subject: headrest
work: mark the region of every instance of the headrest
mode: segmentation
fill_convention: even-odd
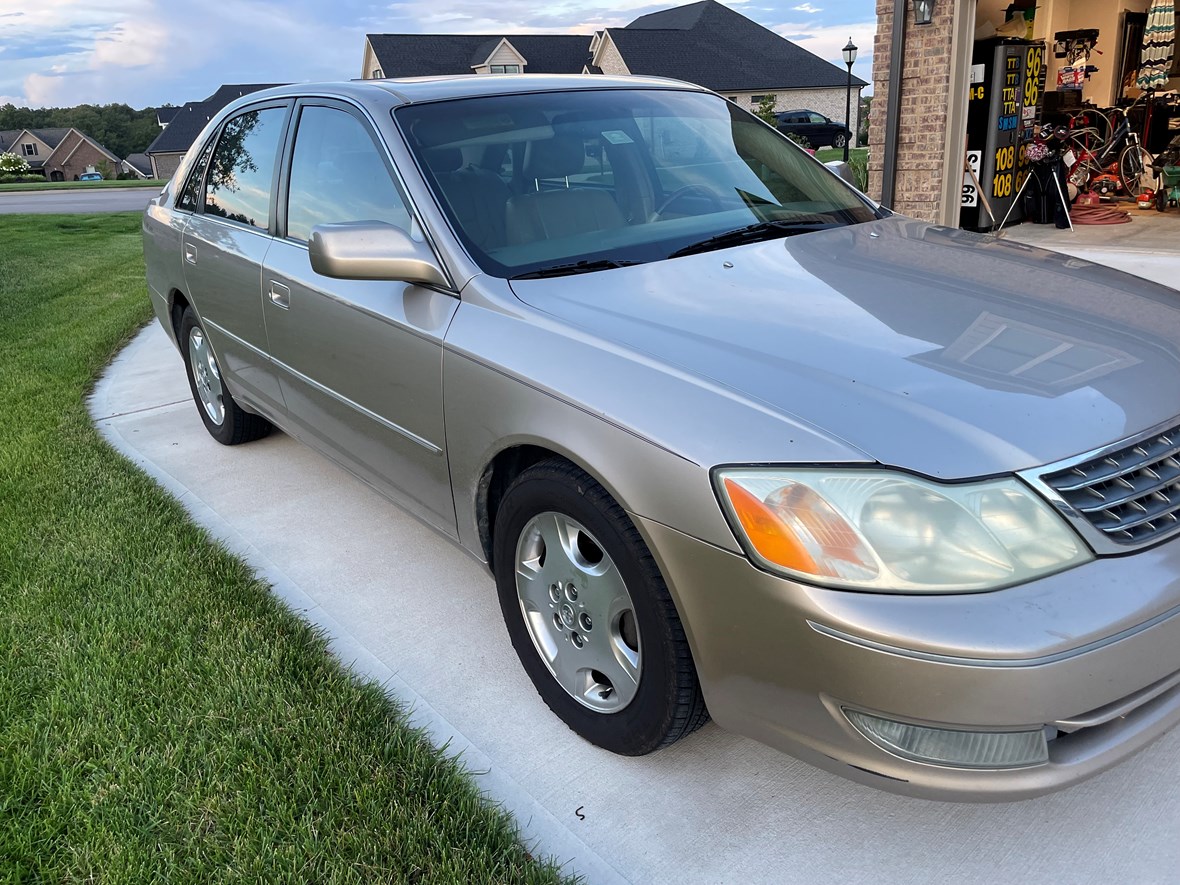
[[[579,173],[583,170],[586,158],[584,141],[580,136],[564,135],[545,140],[529,142],[525,159],[523,172],[526,179],[538,179],[559,178]]]
[[[432,172],[437,175],[451,172],[460,168],[464,163],[462,151],[456,147],[430,148],[424,152],[426,161]]]

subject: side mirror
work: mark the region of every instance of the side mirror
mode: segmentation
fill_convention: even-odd
[[[851,186],[855,188],[859,189],[859,184],[853,171],[850,165],[843,161],[832,161],[825,163],[825,166]]]
[[[313,227],[308,245],[313,271],[324,276],[340,279],[402,281],[416,284],[447,287],[449,283],[430,248],[424,243],[415,242],[404,230],[385,222],[365,221],[318,225]]]

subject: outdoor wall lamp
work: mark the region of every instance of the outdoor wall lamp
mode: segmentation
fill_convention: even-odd
[[[916,25],[931,25],[933,17],[934,0],[914,0],[915,22]]]

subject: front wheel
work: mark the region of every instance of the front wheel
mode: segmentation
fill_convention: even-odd
[[[186,307],[181,318],[179,340],[191,392],[205,427],[213,438],[224,445],[235,445],[262,438],[270,432],[272,426],[265,418],[245,411],[236,402],[222,379],[221,369],[199,318],[191,307]]]
[[[833,148],[839,149],[843,149],[848,142],[848,137],[845,133],[840,133],[835,135],[832,141]]]
[[[685,634],[674,605],[653,558],[626,513],[594,479],[567,462],[553,458],[525,470],[509,487],[495,516],[494,567],[501,609],[513,646],[542,699],[573,731],[592,743],[618,754],[637,756],[665,747],[698,728],[708,717]]]
[[[1134,144],[1126,146],[1120,155],[1118,165],[1120,179],[1128,195],[1133,198],[1138,197],[1151,182],[1153,158],[1141,145]]]

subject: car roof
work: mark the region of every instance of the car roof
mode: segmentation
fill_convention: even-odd
[[[248,98],[253,101],[263,98],[332,94],[345,96],[360,100],[378,90],[392,96],[403,104],[493,95],[546,92],[615,89],[675,89],[701,92],[708,91],[694,84],[665,78],[630,76],[524,74],[516,75],[472,75],[465,75],[297,84],[278,87],[250,94]]]

